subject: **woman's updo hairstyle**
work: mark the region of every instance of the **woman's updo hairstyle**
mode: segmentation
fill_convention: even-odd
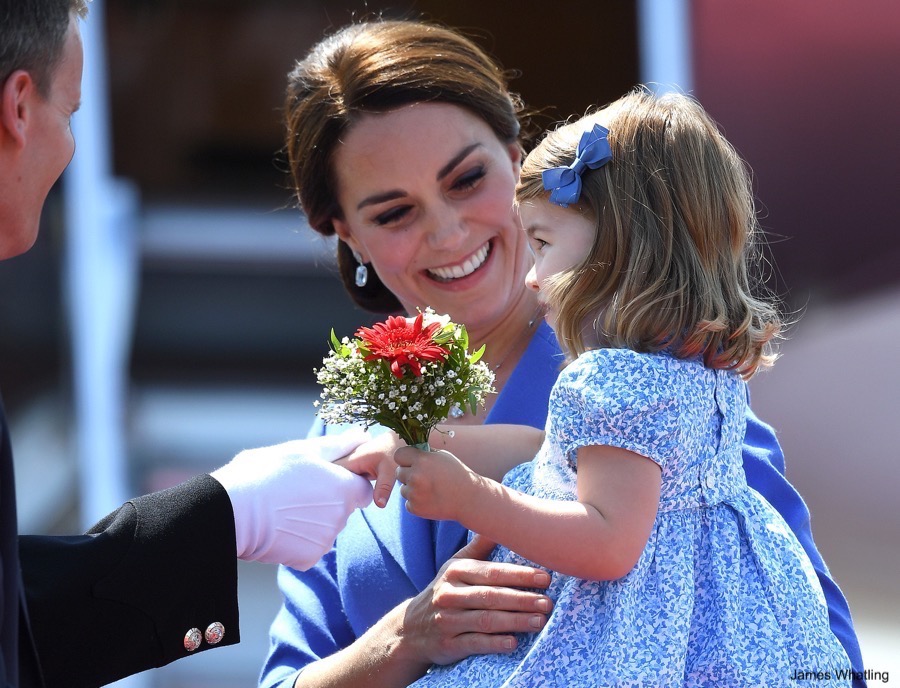
[[[499,65],[469,39],[452,30],[433,24],[417,21],[386,20],[352,24],[320,42],[290,71],[285,105],[286,149],[297,200],[313,229],[326,237],[336,234],[332,220],[343,217],[336,196],[336,175],[331,165],[336,144],[360,116],[367,113],[383,113],[417,102],[438,102],[459,105],[483,119],[504,144],[519,140],[521,101],[508,91],[507,76]],[[383,284],[370,264],[368,283],[361,288],[354,285],[356,264],[347,244],[338,241],[338,268],[347,291],[358,305],[373,313],[393,313],[403,310],[398,300]]]

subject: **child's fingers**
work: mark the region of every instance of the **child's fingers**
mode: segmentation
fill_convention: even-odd
[[[384,508],[388,502],[395,483],[397,479],[396,470],[393,464],[389,464],[386,462],[379,467],[378,474],[376,478],[373,496],[373,499],[377,506]]]
[[[490,556],[497,544],[484,536],[476,533],[470,542],[469,542],[454,555],[453,558],[468,559],[466,558],[485,560]]]
[[[397,465],[403,467],[408,467],[412,466],[418,455],[422,453],[420,450],[410,446],[404,446],[398,448],[394,453],[393,458]]]
[[[367,466],[356,457],[349,456],[344,458],[333,461],[332,463],[356,474],[371,480],[375,477],[369,470]]]

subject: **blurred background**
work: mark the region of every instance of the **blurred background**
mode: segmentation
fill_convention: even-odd
[[[796,318],[778,366],[751,382],[755,410],[778,429],[791,480],[811,506],[816,542],[850,602],[868,668],[900,681],[900,513],[895,507],[900,468],[894,436],[900,410],[900,239],[897,208],[900,95],[900,5],[893,0],[731,0],[559,0],[554,4],[425,0],[95,0],[83,28],[87,57],[83,106],[74,121],[79,145],[73,163],[47,203],[41,236],[32,252],[0,265],[0,384],[13,429],[22,532],[73,533],[127,498],[217,467],[242,449],[304,436],[312,417],[313,369],[326,351],[329,328],[346,335],[370,317],[354,308],[338,284],[330,243],[310,232],[293,206],[282,156],[280,111],[286,74],[313,42],[346,22],[375,15],[429,18],[463,29],[515,73],[511,85],[534,110],[539,129],[614,99],[644,80],[696,94],[752,167],[772,264],[771,283]],[[242,643],[122,682],[150,687],[253,686],[266,650],[268,625],[280,603],[273,566],[240,566]]]

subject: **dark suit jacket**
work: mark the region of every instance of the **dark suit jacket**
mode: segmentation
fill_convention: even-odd
[[[173,488],[134,499],[103,519],[84,536],[17,536],[14,476],[11,450],[3,409],[0,402],[0,586],[0,642],[0,680],[3,686],[87,687],[100,685],[193,654],[184,648],[184,635],[195,627],[202,635],[210,624],[220,622],[226,631],[218,647],[239,642],[235,537],[231,501],[219,483],[206,474]],[[194,653],[214,647],[204,639]]]

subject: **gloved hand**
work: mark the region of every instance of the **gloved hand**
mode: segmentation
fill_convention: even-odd
[[[369,481],[331,462],[351,452],[369,436],[360,429],[352,429],[340,434],[289,442],[268,447],[243,451],[227,464],[210,474],[223,485],[231,500],[235,521],[237,554],[240,559],[284,564],[302,570],[309,568],[330,549],[352,511],[371,503],[373,490]]]

